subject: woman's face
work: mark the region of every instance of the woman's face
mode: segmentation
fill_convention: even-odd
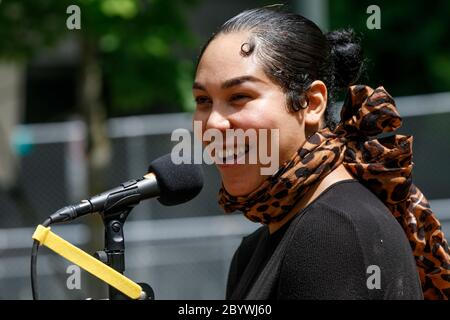
[[[232,142],[226,141],[225,129],[279,129],[279,141],[277,150],[270,150],[270,146],[265,146],[272,152],[278,152],[278,158],[280,164],[292,157],[294,153],[305,141],[303,112],[288,112],[285,95],[280,87],[267,77],[258,63],[254,53],[246,57],[240,54],[242,44],[248,41],[250,33],[245,32],[221,34],[209,44],[199,63],[193,88],[193,94],[196,101],[196,108],[193,121],[201,121],[202,132],[208,129],[218,129],[223,135],[223,149],[234,148]],[[261,167],[266,167],[259,162],[255,164],[249,164],[246,158],[245,164],[216,164],[220,172],[225,189],[232,195],[237,196],[247,195],[258,187],[268,176],[261,174]],[[203,145],[207,146],[211,141],[203,141]]]

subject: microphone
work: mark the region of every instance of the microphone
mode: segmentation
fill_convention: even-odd
[[[143,200],[156,197],[161,204],[168,206],[177,205],[189,201],[199,194],[203,186],[203,173],[200,165],[188,164],[174,164],[171,159],[171,155],[167,154],[155,160],[150,164],[148,172],[142,178],[135,180],[130,180],[122,183],[117,187],[102,193],[94,196],[87,200],[83,200],[78,204],[66,206],[53,214],[49,217],[51,223],[56,223],[70,221],[90,213],[101,212],[115,213],[138,204]]]

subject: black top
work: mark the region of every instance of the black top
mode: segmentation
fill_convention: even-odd
[[[226,299],[419,299],[423,299],[419,278],[411,248],[403,230],[386,206],[369,190],[356,180],[344,180],[336,183],[329,187],[289,222],[271,235],[266,226],[262,226],[253,233],[243,239],[232,260],[228,278]]]

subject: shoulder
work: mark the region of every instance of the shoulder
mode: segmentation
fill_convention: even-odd
[[[332,186],[296,217],[291,228],[285,254],[281,265],[280,282],[280,297],[307,299],[382,299],[388,287],[381,290],[368,290],[367,283],[369,267],[375,265],[380,268],[385,280],[397,278],[400,272],[405,279],[405,286],[417,287],[417,273],[411,250],[403,230],[384,204],[371,192],[357,181],[347,180]]]
[[[332,186],[323,193],[310,205],[297,215],[293,223],[289,247],[289,251],[296,251],[296,246],[306,246],[318,250],[344,252],[349,252],[356,257],[361,257],[361,262],[368,263],[366,256],[378,256],[383,253],[385,248],[391,246],[396,246],[404,251],[410,249],[403,229],[386,206],[369,190],[356,180],[346,180]]]
[[[404,237],[404,232],[385,204],[372,192],[357,180],[345,180],[337,183],[328,188],[309,206],[304,211],[303,220],[298,226],[306,223],[310,224],[319,223],[320,226],[327,227],[327,224],[335,224],[348,227],[358,233],[367,233],[372,232],[370,237],[380,237],[387,232],[393,231]]]

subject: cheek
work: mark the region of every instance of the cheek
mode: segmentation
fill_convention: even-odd
[[[259,108],[259,109],[246,112],[241,112],[240,116],[236,118],[236,123],[238,123],[240,128],[269,129],[279,129],[280,140],[285,136],[293,136],[297,132],[301,132],[301,125],[294,115],[288,114],[278,106],[267,105],[266,108]]]
[[[202,121],[202,120],[204,117],[204,115],[200,112],[197,110],[195,110],[193,114],[193,121]]]
[[[278,122],[276,117],[276,113],[271,110],[275,106],[268,104],[260,104],[262,105],[250,106],[248,105],[243,109],[233,115],[232,122],[238,127],[244,129],[270,129],[279,128],[280,124]]]
[[[290,121],[286,119],[285,125],[281,127],[280,131],[279,144],[279,158],[281,163],[291,158],[299,148],[303,145],[305,141],[305,137],[304,128],[298,121]]]
[[[208,122],[209,113],[196,110],[193,115],[193,126],[194,130],[197,129],[201,128],[202,131],[204,131],[206,126],[207,120]]]
[[[271,131],[266,131],[266,138],[260,141],[261,137],[261,131],[257,131],[258,143],[265,141],[265,144],[263,154],[267,153],[273,155],[276,153],[279,160],[280,164],[290,158],[300,146],[304,138],[302,138],[302,127],[295,115],[286,113],[280,106],[278,110],[260,110],[260,112],[253,112],[252,114],[242,118],[239,126],[245,129],[262,129],[277,130],[278,134],[273,137]],[[278,140],[276,141],[272,141],[272,137]],[[259,145],[259,149],[263,146]]]
[[[288,113],[286,110],[282,110],[280,106],[278,109],[274,108],[258,115],[258,118],[254,120],[259,128],[278,129],[278,143],[270,142],[269,149],[275,148],[274,152],[278,153],[278,156],[281,163],[290,158],[304,142],[304,128],[301,120],[297,114]]]
[[[284,95],[278,92],[267,92],[262,99],[256,101],[250,106],[246,106],[245,111],[241,112],[245,115],[245,118],[248,123],[248,127],[272,129],[282,129],[282,127],[286,125],[286,119],[292,117],[287,112],[284,106],[285,99]]]

